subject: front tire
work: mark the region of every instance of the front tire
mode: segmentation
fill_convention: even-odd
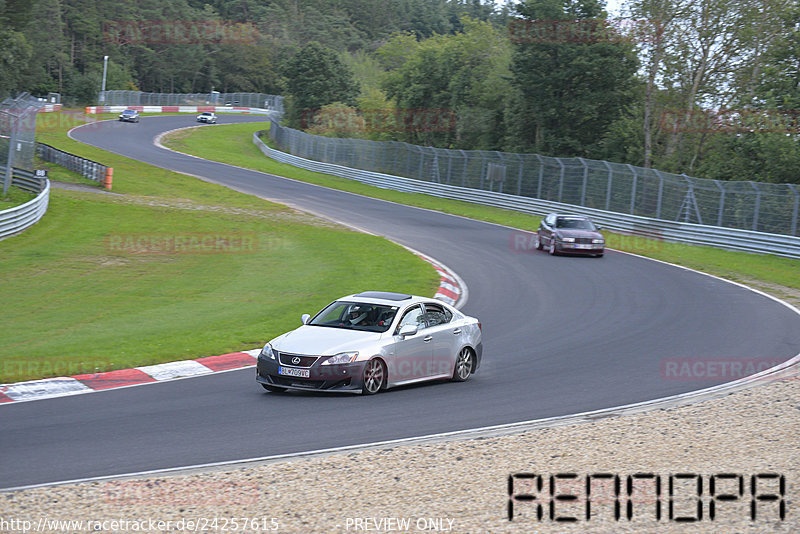
[[[535,242],[535,246],[536,250],[543,250],[544,247],[539,234],[537,233]]]
[[[463,382],[467,380],[472,372],[473,364],[473,354],[470,348],[464,347],[458,354],[456,361],[452,380],[456,382]]]
[[[385,387],[386,381],[386,370],[382,362],[378,359],[372,359],[365,365],[363,377],[362,395],[373,395]]]
[[[551,237],[548,251],[550,255],[555,256],[557,253],[555,238]]]

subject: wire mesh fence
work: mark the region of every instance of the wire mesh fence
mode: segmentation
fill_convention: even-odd
[[[114,90],[101,92],[99,96],[99,104],[107,106],[123,105],[128,106],[220,106],[260,108],[283,112],[283,97],[279,96],[260,93],[221,93],[217,92],[205,93],[188,93],[184,94],[166,93],[150,93],[135,91]]]
[[[562,158],[491,151],[439,149],[398,142],[334,138],[309,134],[282,126],[273,121],[269,135],[280,149],[300,157],[376,172],[488,191],[493,191],[651,218],[799,236],[800,187],[792,184],[776,184],[746,181],[724,181],[703,179],[624,164],[580,158]]]
[[[4,169],[2,176],[4,195],[11,185],[13,168],[33,171],[34,165],[36,114],[44,103],[24,93],[13,99],[8,98],[0,102],[0,168]]]

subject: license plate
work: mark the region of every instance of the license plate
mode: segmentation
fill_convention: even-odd
[[[594,248],[594,245],[590,244],[576,244],[575,247],[577,249],[590,249]]]
[[[309,378],[311,372],[307,369],[299,369],[293,368],[279,367],[279,374],[288,376],[304,378]]]

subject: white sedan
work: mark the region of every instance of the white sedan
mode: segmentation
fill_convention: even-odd
[[[425,381],[445,379],[462,382],[478,369],[482,354],[481,325],[479,321],[438,300],[398,293],[370,291],[344,297],[330,304],[312,318],[306,314],[302,316],[303,325],[272,340],[264,346],[258,358],[256,380],[269,392],[283,392],[288,389],[363,393],[369,395],[391,387]]]
[[[202,122],[212,124],[216,124],[217,120],[216,114],[212,112],[202,112],[196,117],[197,122]]]

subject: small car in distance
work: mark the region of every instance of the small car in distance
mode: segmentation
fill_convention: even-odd
[[[119,116],[119,121],[124,122],[132,122],[139,123],[139,112],[135,110],[131,109],[127,109],[122,111],[122,112]]]
[[[477,320],[438,300],[392,292],[370,291],[343,297],[331,303],[313,317],[302,315],[302,326],[268,341],[258,356],[256,379],[266,390],[277,393],[292,390],[360,393],[370,395],[391,387],[425,381],[447,379],[458,382],[466,381],[479,367],[482,354],[481,325]]]
[[[542,220],[537,231],[536,242],[536,249],[541,250],[546,248],[552,256],[561,253],[574,254],[585,254],[602,257],[604,253],[605,241],[597,226],[587,216],[573,215],[566,215],[551,213]]]
[[[216,124],[217,120],[216,114],[212,112],[203,112],[196,116],[197,122],[212,124]]]

